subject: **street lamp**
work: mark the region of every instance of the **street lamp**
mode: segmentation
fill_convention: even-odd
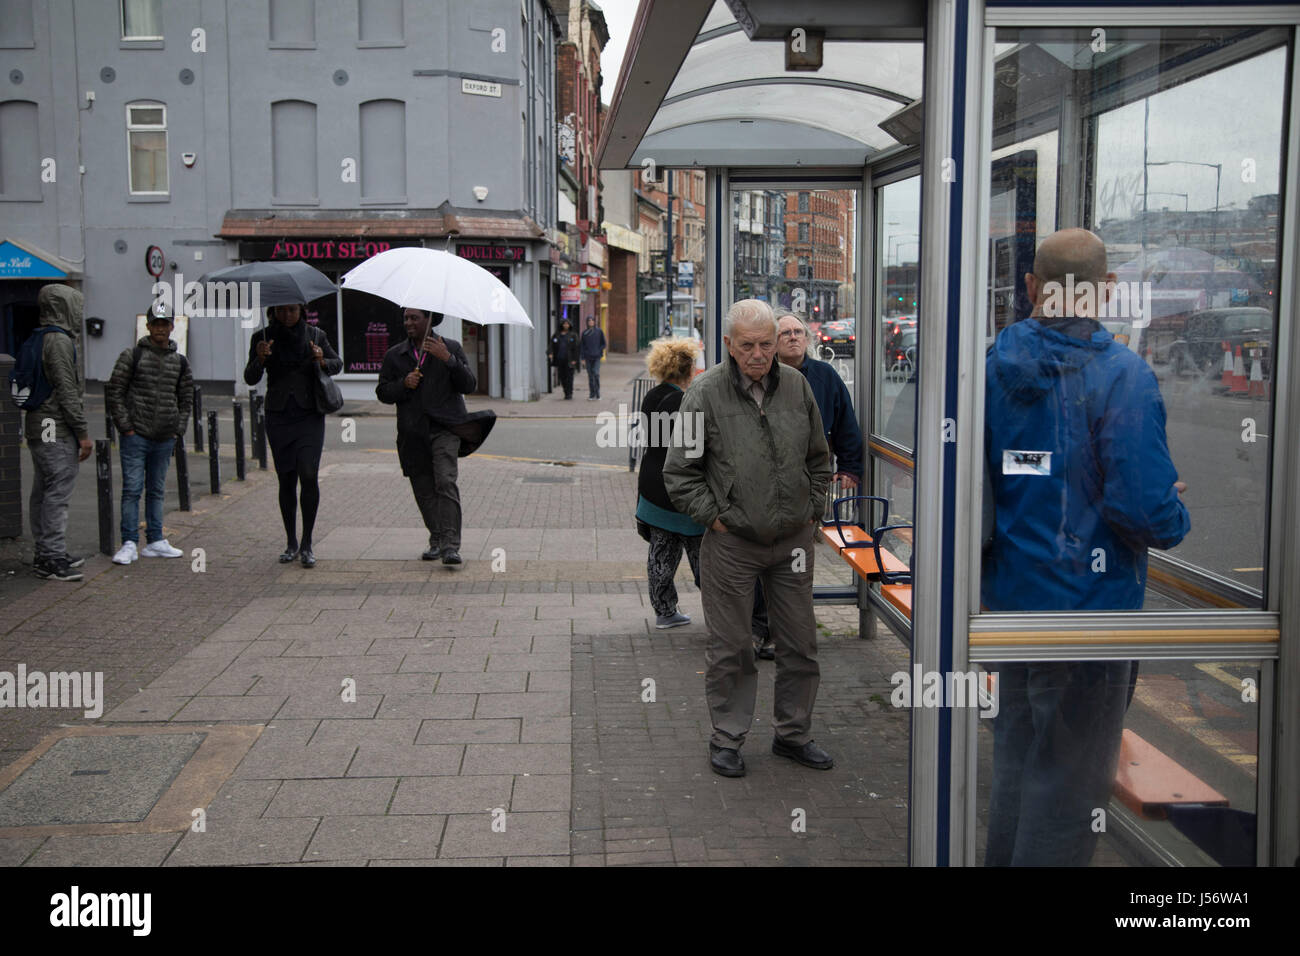
[[[1211,256],[1211,270],[1214,270],[1214,259],[1218,257],[1214,250],[1217,245],[1217,226],[1220,203],[1222,164],[1194,161],[1177,160],[1163,161],[1144,161],[1144,181],[1143,212],[1147,212],[1147,193],[1145,179],[1145,167],[1172,165],[1176,164],[1202,166],[1214,169],[1216,173],[1216,193],[1214,215],[1212,223]]]

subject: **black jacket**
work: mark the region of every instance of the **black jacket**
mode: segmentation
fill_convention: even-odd
[[[492,411],[468,413],[463,396],[476,390],[477,383],[461,344],[453,339],[441,338],[451,353],[451,362],[444,362],[426,353],[421,369],[422,377],[417,389],[407,389],[403,380],[417,365],[415,347],[409,339],[387,351],[380,371],[376,394],[380,402],[397,405],[397,446],[404,475],[427,473],[432,467],[429,445],[432,435],[431,425],[440,426],[457,434],[461,441],[458,455],[463,458],[476,450],[487,437],[497,418]]]
[[[136,347],[140,349],[139,363],[135,362],[135,348],[126,349],[120,355],[105,389],[107,404],[117,429],[123,434],[132,431],[145,438],[156,441],[168,440],[184,434],[193,403],[193,380],[188,364],[178,351],[176,343],[169,340],[167,348],[160,348],[146,335],[139,340]]]
[[[562,363],[561,354],[563,342],[565,355],[563,362],[569,365],[576,366],[580,359],[580,347],[578,337],[573,331],[567,333],[559,332],[551,337],[550,354],[551,366],[560,367]]]
[[[315,412],[315,361],[308,350],[307,358],[299,362],[288,362],[273,349],[263,364],[257,357],[257,344],[269,337],[269,328],[260,330],[252,336],[249,358],[244,371],[244,381],[250,386],[255,386],[266,372],[268,379],[268,387],[265,406],[268,411],[284,411],[291,395],[302,410]],[[321,329],[307,325],[308,341],[321,348],[325,356],[324,371],[332,376],[342,371],[343,363],[329,343],[327,334]]]
[[[638,479],[638,493],[655,505],[670,511],[679,511],[666,492],[662,473],[669,445],[658,443],[644,449]],[[656,413],[668,415],[679,411],[684,393],[679,387],[664,383],[649,391],[644,398],[640,411],[644,414],[653,434],[658,432],[653,423],[657,420],[650,417]],[[648,440],[648,436],[641,436]]]

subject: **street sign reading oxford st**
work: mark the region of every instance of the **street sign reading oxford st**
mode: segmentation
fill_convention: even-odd
[[[502,97],[502,84],[493,82],[462,78],[462,93],[473,95],[496,97]]]
[[[160,247],[151,244],[146,251],[146,267],[149,274],[156,279],[160,277],[165,267],[165,256]]]

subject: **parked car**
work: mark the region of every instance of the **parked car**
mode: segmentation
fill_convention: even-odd
[[[1201,310],[1189,315],[1182,338],[1169,347],[1168,359],[1177,374],[1218,374],[1222,368],[1225,341],[1232,355],[1240,347],[1249,369],[1250,358],[1256,357],[1262,360],[1262,374],[1267,380],[1271,375],[1271,337],[1274,314],[1268,309],[1257,307],[1226,307]]]
[[[828,349],[833,350],[835,358],[850,358],[854,356],[856,343],[855,324],[854,319],[842,319],[824,323],[817,334],[819,357],[824,359],[829,356]]]

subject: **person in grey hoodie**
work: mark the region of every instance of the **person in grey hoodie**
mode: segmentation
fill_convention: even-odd
[[[193,404],[193,379],[187,362],[170,336],[173,326],[173,315],[163,306],[148,312],[147,335],[120,354],[105,390],[108,407],[119,433],[122,477],[121,518],[122,546],[112,560],[126,566],[140,556],[178,558],[183,552],[171,546],[163,536],[163,511],[167,472],[178,435],[182,435]],[[139,548],[139,498],[146,487],[146,546]]]
[[[38,577],[77,582],[83,577],[77,569],[85,559],[68,555],[66,545],[68,507],[80,464],[90,456],[93,446],[89,438],[83,399],[84,382],[75,345],[82,328],[84,301],[81,292],[62,284],[45,285],[38,294],[39,324],[64,330],[44,334],[42,361],[44,376],[54,389],[48,399],[37,409],[27,411],[24,431],[34,465],[34,479],[29,501],[29,520],[34,543],[33,571]]]

